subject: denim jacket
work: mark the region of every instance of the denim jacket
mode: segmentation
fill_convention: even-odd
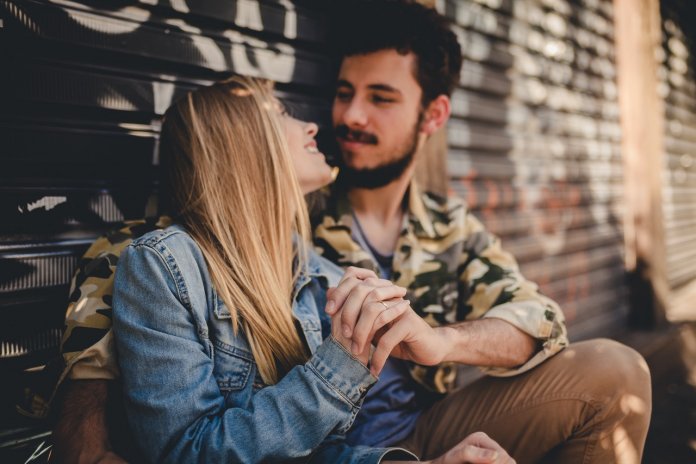
[[[191,463],[196,462],[289,462],[374,463],[386,456],[390,459],[416,459],[411,454],[399,449],[381,449],[349,446],[342,439],[358,412],[364,396],[376,379],[331,336],[321,336],[330,333],[330,321],[323,311],[327,286],[336,284],[342,273],[339,268],[313,254],[295,287],[293,310],[311,352],[311,358],[303,365],[294,366],[275,386],[263,385],[247,341],[241,332],[234,334],[228,309],[216,294],[203,256],[197,245],[182,227],[175,225],[166,229],[152,232],[134,241],[121,256],[115,279],[113,325],[124,390],[126,413],[143,455],[151,462]]]

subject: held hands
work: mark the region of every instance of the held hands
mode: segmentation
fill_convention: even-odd
[[[377,377],[390,355],[403,359],[410,360],[426,365],[434,365],[443,361],[444,349],[442,337],[419,316],[413,311],[408,301],[403,299],[407,291],[387,280],[379,279],[371,270],[349,267],[344,276],[336,288],[329,289],[326,311],[332,318],[332,334],[338,341],[364,364],[368,363],[371,343],[376,346],[371,362],[371,372]]]

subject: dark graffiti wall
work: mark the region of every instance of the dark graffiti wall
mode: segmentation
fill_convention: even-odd
[[[52,1],[0,2],[2,69],[0,92],[0,133],[2,162],[0,208],[3,219],[0,229],[0,307],[12,306],[18,322],[25,316],[28,322],[1,329],[0,357],[34,353],[39,345],[48,349],[55,345],[55,321],[62,317],[53,305],[56,293],[64,292],[77,258],[95,236],[110,225],[126,218],[142,217],[148,210],[149,195],[153,190],[155,151],[161,115],[173,100],[187,90],[233,72],[269,77],[280,83],[281,92],[304,117],[325,120],[326,100],[312,96],[325,94],[329,76],[321,41],[324,34],[323,12],[314,5],[275,1],[261,2],[242,0],[235,2],[199,1],[101,2],[99,9],[87,5],[95,2]],[[24,301],[45,300],[46,314],[36,314],[21,310]],[[51,328],[39,331],[31,321],[52,319]]]
[[[172,101],[190,89],[233,73],[267,77],[278,82],[278,92],[300,117],[327,122],[330,73],[325,49],[326,21],[324,1],[253,0],[31,1],[0,1],[0,255],[0,374],[5,394],[0,399],[0,462],[12,462],[17,456],[10,454],[28,440],[37,447],[45,429],[15,413],[14,406],[23,395],[23,387],[37,380],[37,369],[56,352],[65,311],[70,278],[77,261],[93,239],[120,221],[154,213],[152,198],[157,160],[155,155],[161,116]]]

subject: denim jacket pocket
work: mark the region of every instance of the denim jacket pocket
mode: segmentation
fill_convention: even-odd
[[[241,333],[235,334],[232,327],[231,316],[229,310],[221,301],[217,300],[214,306],[214,318],[210,332],[210,336],[214,351],[214,375],[221,391],[225,393],[236,390],[241,390],[245,388],[253,368],[253,357],[244,337]]]
[[[214,366],[214,374],[219,387],[223,393],[235,390],[240,390],[244,389],[248,381],[252,368],[253,361],[251,354],[244,351],[236,347],[225,343],[218,339],[212,341],[215,353]]]

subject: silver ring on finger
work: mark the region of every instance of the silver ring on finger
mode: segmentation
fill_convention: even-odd
[[[389,309],[389,306],[383,301],[379,301],[379,303],[380,303],[386,308],[384,309]]]

